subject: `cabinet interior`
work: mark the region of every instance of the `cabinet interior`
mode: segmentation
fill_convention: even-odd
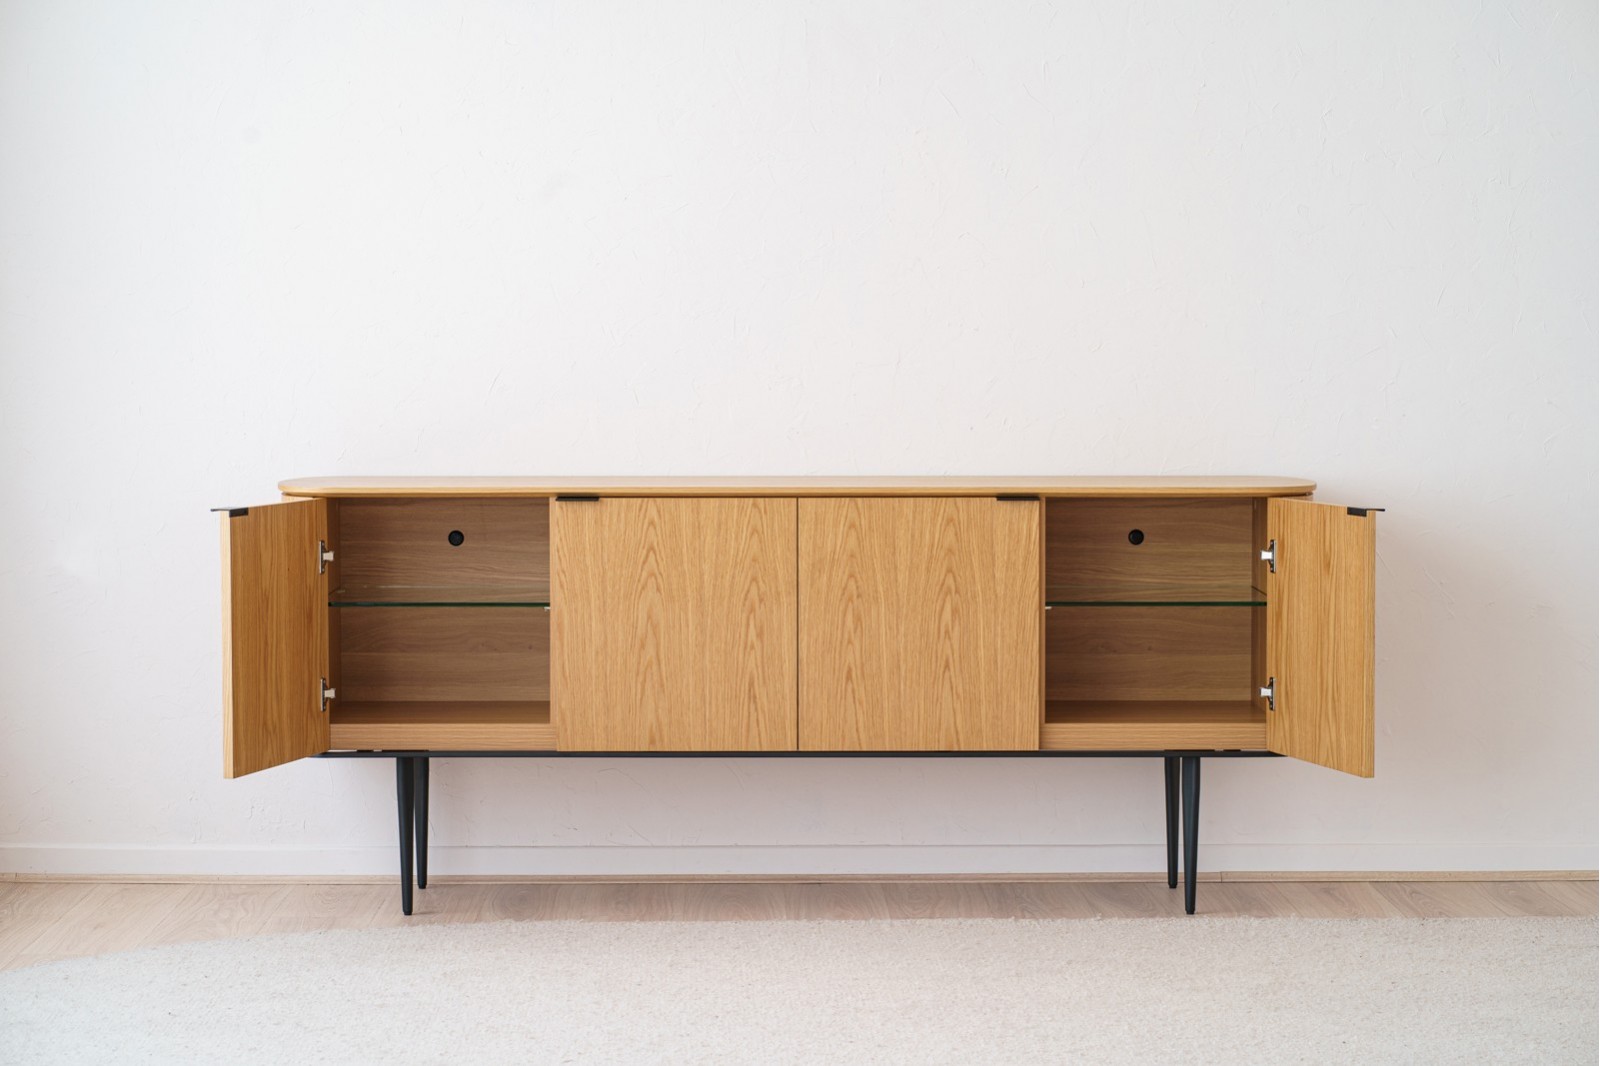
[[[1265,500],[1246,498],[1055,498],[1044,503],[1044,705],[1039,747],[1062,750],[1261,748],[1266,746],[1265,702],[1255,695],[1264,682],[1265,604]],[[529,750],[556,747],[550,711],[550,504],[547,498],[348,498],[329,501],[331,673],[338,697],[330,706],[330,742],[335,749]]]
[[[338,694],[330,709],[330,742],[334,748],[453,748],[462,750],[554,747],[554,733],[550,723],[549,504],[543,497],[333,500],[329,518],[334,554],[329,576],[332,683]]]
[[[1109,750],[1160,747],[1264,747],[1266,709],[1256,696],[1264,661],[1265,579],[1257,554],[1265,524],[1265,501],[1245,498],[1099,499],[1050,499],[1046,505],[1045,714],[1040,746],[1047,749]]]

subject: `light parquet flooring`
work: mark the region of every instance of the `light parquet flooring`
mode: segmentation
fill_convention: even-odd
[[[1099,881],[635,882],[492,882],[440,880],[416,894],[416,914],[401,916],[395,883],[204,882],[179,884],[0,881],[0,969],[168,943],[303,931],[503,920],[689,921],[818,919],[827,920],[950,918],[1141,918],[1181,916],[1181,894],[1156,881]],[[1199,913],[1211,916],[1342,918],[1593,916],[1597,911],[1597,883],[1589,880],[1469,881],[1205,881],[1199,887]]]

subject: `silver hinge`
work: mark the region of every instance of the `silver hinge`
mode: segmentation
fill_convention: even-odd
[[[1265,686],[1259,688],[1258,693],[1259,696],[1266,699],[1269,712],[1275,709],[1275,677],[1271,677]]]
[[[329,701],[336,698],[336,689],[329,687],[326,677],[320,680],[320,709],[322,713],[327,713]]]
[[[1276,573],[1276,561],[1277,555],[1276,540],[1274,539],[1269,541],[1268,547],[1260,552],[1260,560],[1268,562],[1269,572]]]
[[[335,554],[332,550],[328,549],[326,542],[323,540],[318,540],[318,574],[326,573],[327,565],[334,560]]]

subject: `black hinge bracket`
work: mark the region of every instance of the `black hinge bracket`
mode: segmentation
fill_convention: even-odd
[[[597,502],[602,498],[597,495],[557,495],[554,499],[558,502]]]
[[[214,513],[225,512],[229,518],[233,518],[246,516],[249,511],[248,507],[221,507],[209,509]]]
[[[1357,517],[1366,517],[1371,512],[1381,512],[1386,511],[1386,508],[1377,507],[1373,508],[1347,507],[1347,515]]]

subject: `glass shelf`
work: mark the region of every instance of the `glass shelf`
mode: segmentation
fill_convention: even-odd
[[[1046,601],[1046,607],[1250,607],[1266,606],[1265,593],[1253,588],[1238,589],[1126,590],[1109,591],[1105,594],[1072,599],[1051,599]]]
[[[347,586],[331,591],[329,607],[501,607],[546,608],[550,607],[548,588],[510,586],[501,584],[491,586]]]

